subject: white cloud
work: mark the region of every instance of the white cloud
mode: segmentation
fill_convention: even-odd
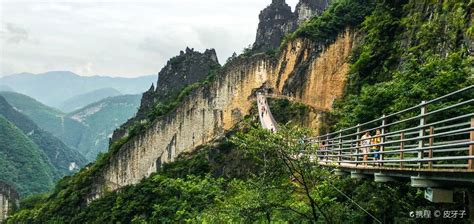
[[[239,52],[254,41],[258,20],[258,13],[272,0],[143,0],[139,1],[121,0],[50,0],[46,1],[16,0],[3,0],[0,4],[0,48],[1,54],[0,75],[22,72],[39,73],[54,70],[70,70],[82,75],[134,76],[156,74],[171,56],[176,55],[187,46],[201,51],[207,48],[216,48],[221,64],[235,51]],[[298,0],[290,0],[289,4],[294,6]]]

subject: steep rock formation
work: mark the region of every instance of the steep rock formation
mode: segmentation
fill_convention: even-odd
[[[285,0],[272,0],[272,3],[266,8],[262,10],[259,16],[259,22],[257,31],[256,40],[253,46],[254,50],[264,51],[278,47],[284,35],[295,30],[295,22],[296,18],[292,11],[290,6],[285,3]]]
[[[158,74],[159,79],[157,82],[156,94],[157,100],[162,100],[171,97],[184,87],[202,80],[208,76],[211,69],[220,66],[214,49],[209,49],[202,53],[193,50],[195,49],[186,48],[185,52],[181,51],[179,56],[174,57],[168,61],[165,67]]]
[[[260,52],[264,52],[268,50],[274,49],[279,47],[282,39],[285,35],[296,30],[296,29],[300,24],[314,16],[319,15],[327,8],[330,3],[330,0],[300,0],[295,9],[295,13],[291,11],[291,7],[285,3],[285,0],[272,0],[272,3],[266,8],[260,12],[259,21],[255,43],[253,45],[253,50]]]
[[[212,70],[220,67],[215,49],[207,49],[203,54],[191,48],[186,48],[185,52],[181,51],[179,55],[171,58],[158,74],[159,80],[158,78],[156,90],[153,83],[149,90],[144,93],[141,100],[141,104],[136,116],[128,121],[123,125],[119,129],[115,130],[110,141],[111,143],[127,135],[127,128],[136,122],[146,119],[148,114],[155,104],[160,101],[163,102],[175,98],[181,89],[192,84],[206,79]]]
[[[19,207],[19,196],[15,189],[6,183],[2,182],[0,182],[0,223],[5,220],[8,216],[9,212],[15,207]]]
[[[156,171],[163,163],[173,161],[179,153],[193,150],[196,146],[207,143],[213,139],[222,135],[248,114],[252,106],[254,94],[257,89],[264,87],[278,94],[288,93],[303,102],[316,108],[319,112],[312,116],[316,118],[313,127],[317,130],[321,124],[317,121],[325,111],[330,110],[332,101],[338,96],[342,95],[348,68],[348,56],[357,38],[354,32],[347,31],[339,36],[334,43],[327,45],[319,45],[310,41],[299,39],[289,43],[277,60],[262,54],[247,58],[237,58],[223,68],[215,80],[209,84],[192,92],[176,109],[161,119],[154,122],[151,128],[147,129],[145,133],[132,138],[115,155],[111,157],[99,176],[88,199],[91,200],[98,197],[105,191],[118,189],[123,186],[136,183]],[[291,86],[296,82],[301,83],[301,86]]]

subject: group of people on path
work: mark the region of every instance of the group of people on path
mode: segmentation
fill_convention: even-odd
[[[380,138],[381,133],[379,129],[378,130],[377,128],[375,136],[371,136],[369,132],[365,132],[364,134],[361,138],[361,151],[364,155],[363,156],[363,161],[367,161],[369,157],[369,153],[371,153],[371,151],[375,152],[374,156],[374,160],[380,160],[381,158],[380,153],[376,153],[381,151],[380,150],[380,145],[377,145],[381,143],[381,136]],[[365,165],[367,164],[366,162]]]
[[[365,132],[363,136],[361,137],[360,142],[360,151],[363,155],[363,161],[368,161],[369,159],[369,154],[372,155],[374,160],[381,160],[380,149],[381,148],[379,144],[381,143],[381,132],[380,130],[376,130],[375,136],[371,136],[370,132]],[[327,142],[323,140],[324,141],[321,141],[320,149],[324,150],[328,150],[329,142]],[[318,154],[321,160],[325,157],[323,153],[319,152],[318,153]],[[326,151],[325,156],[326,154],[326,160],[328,160],[327,153]],[[369,153],[374,152],[374,155]],[[368,163],[364,163],[365,166]],[[381,164],[376,164],[379,165]]]

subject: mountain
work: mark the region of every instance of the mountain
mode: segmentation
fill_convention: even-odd
[[[188,47],[184,51],[180,51],[179,55],[175,56],[168,61],[166,65],[162,68],[158,74],[157,86],[152,85],[149,90],[143,93],[138,111],[135,117],[129,120],[114,132],[112,136],[112,143],[121,138],[127,136],[130,128],[138,122],[145,122],[149,121],[151,117],[157,114],[164,113],[172,107],[169,105],[177,104],[180,98],[182,98],[194,88],[215,78],[216,73],[221,67],[218,61],[215,49],[207,49],[202,53]]]
[[[44,152],[55,169],[54,177],[57,178],[74,173],[78,168],[83,166],[86,164],[86,160],[81,154],[65,145],[63,142],[51,134],[38,127],[36,124],[25,115],[14,109],[4,98],[0,96],[0,114],[21,130]]]
[[[113,88],[124,94],[140,94],[148,88],[156,80],[156,76],[145,76],[134,78],[125,78],[98,76],[84,77],[68,71],[54,71],[40,74],[23,73],[10,75],[0,78],[0,84],[10,86],[17,92],[30,96],[47,105],[58,108],[61,106],[61,103],[73,97],[103,88]]]
[[[0,114],[0,180],[12,184],[19,193],[23,196],[32,194],[46,192],[52,188],[54,180],[54,168],[45,154],[29,137],[13,124]]]
[[[112,97],[88,105],[83,108],[67,114],[47,106],[26,95],[10,92],[0,92],[0,96],[3,96],[14,108],[27,116],[32,120],[41,128],[51,133],[58,138],[68,146],[84,155],[88,161],[93,161],[98,153],[107,150],[108,138],[111,133],[124,122],[135,114],[139,105],[140,95],[128,95]]]
[[[11,86],[4,85],[0,85],[0,91],[8,91],[12,92],[15,90],[10,87]]]
[[[76,146],[76,149],[84,155],[89,160],[94,160],[96,156],[99,152],[107,151],[110,137],[112,136],[113,131],[130,118],[134,116],[138,109],[141,97],[140,95],[123,95],[121,96],[109,97],[68,114],[67,117],[84,125],[86,129],[82,134],[80,140]]]
[[[170,59],[167,63],[164,68],[161,69],[158,75],[159,79],[157,82],[156,94],[157,98],[156,100],[166,100],[175,95],[184,87],[205,79],[209,74],[211,70],[217,67],[220,67],[217,57],[216,51],[213,49],[207,49],[202,53],[194,50],[187,47],[184,52],[180,50],[180,54]]]
[[[119,96],[117,95],[122,95],[119,91],[113,88],[104,88],[96,90],[84,94],[78,95],[68,99],[61,103],[59,107],[60,110],[66,112],[71,112],[75,110],[79,109],[89,104],[99,101],[108,97]]]

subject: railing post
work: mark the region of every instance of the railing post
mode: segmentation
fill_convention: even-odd
[[[342,134],[340,131],[339,135],[339,139],[338,152],[338,163],[339,167],[341,165],[342,157],[342,141],[341,136],[342,138]]]
[[[404,134],[402,131],[400,134],[400,160],[401,160],[400,164],[400,168],[403,168],[404,164],[403,166],[404,154],[403,152],[404,148]]]
[[[330,145],[329,139],[329,135],[330,134],[326,133],[326,151],[325,153],[326,157],[325,155],[326,159],[325,157],[326,161],[326,165],[327,163],[327,162],[329,159],[328,155],[329,153],[330,148],[331,148],[333,147],[328,145]]]
[[[349,151],[350,149],[350,156],[349,160],[352,161],[353,161],[353,154],[352,156],[353,152],[353,145],[354,147],[353,140],[355,139],[351,138],[350,142],[351,140],[350,144],[349,149],[350,147]]]
[[[385,113],[382,117],[381,132],[380,143],[381,145],[379,147],[379,160],[382,161],[384,160],[384,156],[383,151],[384,153],[384,149],[385,135],[384,137],[385,131],[385,126],[386,124]],[[379,163],[382,167],[384,164],[385,163],[379,162]]]
[[[356,160],[356,165],[358,165],[359,158],[359,154],[358,156],[360,150],[359,149],[360,143],[359,139],[360,141],[360,124],[357,124],[356,135],[356,155],[355,162]]]
[[[434,134],[434,128],[432,125],[429,130],[429,134],[431,137],[429,139],[429,146],[430,148],[428,152],[428,156],[430,159],[433,158],[433,151],[431,147],[433,146],[434,142],[434,137],[431,136]],[[431,169],[433,168],[433,161],[430,160],[428,164],[428,168]]]
[[[325,150],[321,147],[323,146],[321,143],[321,137],[319,134],[317,138],[318,143],[318,147],[317,158],[318,163],[319,163],[322,157],[322,152],[319,150]]]
[[[469,159],[468,164],[468,169],[470,170],[474,170],[474,161],[473,159]],[[469,147],[469,156],[474,156],[474,146],[472,143]],[[470,140],[471,142],[474,141],[474,131],[471,130],[470,133]],[[471,119],[471,128],[474,128],[474,117],[472,118]]]
[[[426,123],[426,119],[424,115],[426,114],[426,104],[425,106],[426,101],[422,101],[421,104],[422,105],[421,107],[420,116],[421,114],[420,121],[420,125],[419,136],[420,138],[424,136],[424,133],[425,129],[420,126],[424,126]],[[418,149],[419,147],[418,154],[418,159],[423,159],[424,155],[424,148],[423,150],[424,145],[424,141],[423,139],[419,139],[418,144]],[[422,162],[418,162],[418,167],[421,168],[422,168]]]

